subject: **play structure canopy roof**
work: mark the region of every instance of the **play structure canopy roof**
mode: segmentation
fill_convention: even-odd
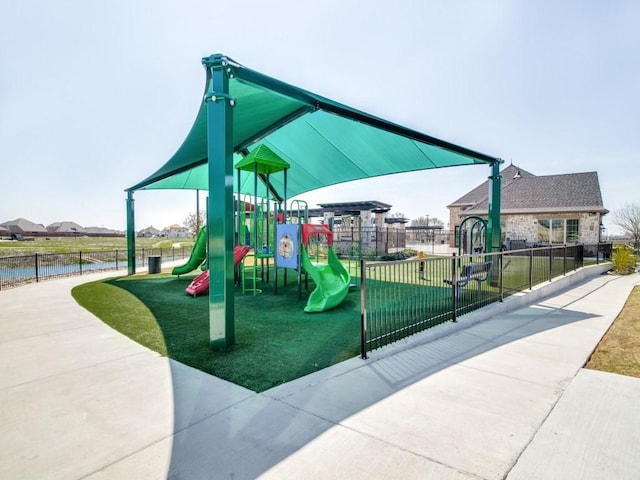
[[[234,100],[232,115],[232,137],[235,165],[244,165],[240,182],[234,179],[236,192],[254,194],[253,170],[242,159],[264,145],[278,160],[268,173],[288,164],[287,196],[291,197],[319,188],[348,181],[396,173],[473,164],[493,164],[501,160],[395,124],[251,70],[224,56],[230,71],[229,94]],[[207,108],[204,98],[194,123],[181,147],[164,165],[151,175],[126,190],[131,191],[143,189],[195,189],[208,190],[207,145]],[[275,191],[282,193],[284,187],[282,175],[274,175],[269,181]],[[209,89],[210,78],[206,79],[205,92]],[[392,101],[386,94],[380,97],[385,101]]]

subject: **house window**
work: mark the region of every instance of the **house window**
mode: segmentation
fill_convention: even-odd
[[[578,219],[569,219],[565,220],[561,219],[540,219],[538,222],[538,242],[551,244],[556,243],[576,243],[578,240],[579,228],[579,223]]]
[[[577,243],[579,238],[579,223],[578,219],[567,219],[566,222],[566,243]]]

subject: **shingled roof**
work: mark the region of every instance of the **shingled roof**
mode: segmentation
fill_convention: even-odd
[[[501,200],[501,213],[506,214],[543,212],[550,213],[585,211],[601,213],[609,213],[604,207],[597,172],[589,172],[541,176],[536,176],[511,164],[501,172],[502,177]],[[447,207],[467,207],[464,211],[464,215],[476,214],[480,215],[488,213],[488,180],[451,204]]]
[[[64,221],[60,222],[55,222],[47,226],[46,230],[51,233],[69,233],[82,234],[86,233],[85,228],[78,224],[74,222],[70,221]]]
[[[46,234],[47,232],[43,225],[35,223],[23,218],[19,218],[14,220],[8,221],[1,224],[5,229],[12,233],[42,233]]]

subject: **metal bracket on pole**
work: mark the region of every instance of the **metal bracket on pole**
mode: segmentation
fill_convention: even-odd
[[[204,101],[207,102],[209,101],[216,102],[220,100],[227,100],[232,108],[236,105],[236,99],[228,94],[217,92],[209,92],[204,95]]]

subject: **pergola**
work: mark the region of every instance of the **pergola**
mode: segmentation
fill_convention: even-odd
[[[195,122],[180,148],[164,165],[147,178],[127,189],[128,274],[135,273],[134,191],[144,189],[183,189],[208,190],[207,223],[208,227],[208,262],[210,270],[209,308],[210,342],[213,349],[223,349],[234,343],[234,286],[233,263],[234,231],[234,194],[254,194],[254,179],[250,172],[234,172],[234,165],[261,145],[265,145],[290,165],[286,186],[280,178],[262,179],[260,195],[279,201],[322,187],[360,179],[397,173],[474,164],[491,165],[490,206],[487,233],[488,250],[497,251],[500,247],[500,159],[465,148],[398,125],[251,70],[220,53],[201,59],[206,73],[205,92]],[[381,99],[392,100],[386,93]]]

